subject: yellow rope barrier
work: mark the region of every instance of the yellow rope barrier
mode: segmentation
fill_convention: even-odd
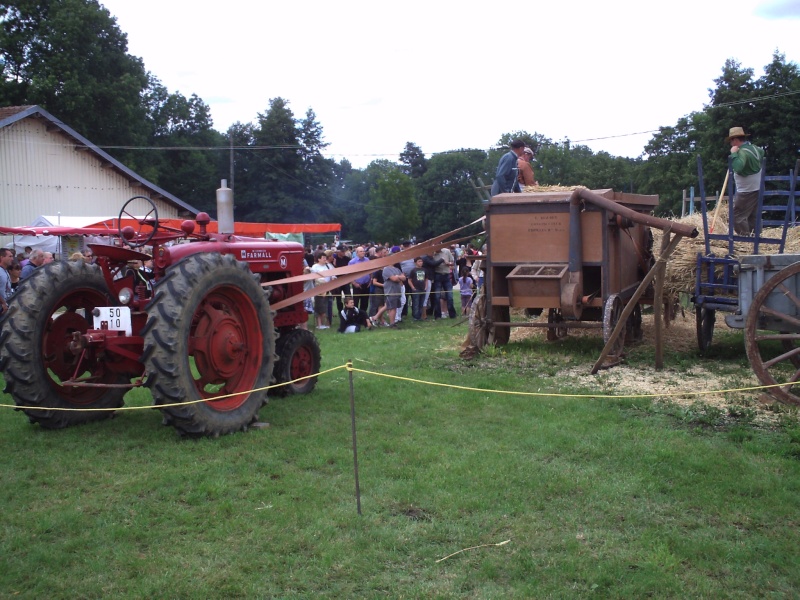
[[[353,368],[353,371],[382,377],[435,386],[462,390],[495,394],[500,394],[524,396],[547,397],[588,398],[604,398],[608,399],[621,398],[646,398],[693,395],[706,395],[759,390],[785,386],[785,383],[762,386],[717,390],[685,392],[646,394],[610,395],[602,394],[565,394],[554,392],[525,392],[505,390],[496,390],[431,382],[405,377],[380,373],[361,369]]]
[[[76,408],[54,407],[27,406],[0,404],[0,408],[10,408],[22,410],[76,411],[89,411],[93,412],[110,411],[121,411],[148,410],[190,405],[199,403],[216,401],[232,397],[281,387],[330,373],[337,370],[345,369],[348,365],[341,365],[318,373],[306,376],[290,381],[284,383],[261,387],[247,391],[239,392],[207,398],[177,403],[164,404],[141,406],[126,406],[114,408]]]
[[[583,398],[621,399],[632,398],[649,398],[722,394],[763,390],[788,385],[784,383],[736,388],[711,390],[667,392],[646,394],[624,394],[620,395],[604,394],[568,394],[556,392],[530,392],[489,389],[428,381],[356,368],[349,362],[342,365],[284,383],[267,386],[247,391],[177,403],[141,406],[126,406],[114,408],[75,408],[27,406],[0,404],[0,408],[9,408],[19,410],[82,411],[118,411],[149,410],[188,405],[205,402],[212,402],[240,395],[277,388],[344,369],[350,372],[362,373],[368,375],[419,384],[465,391],[492,394],[538,397]]]

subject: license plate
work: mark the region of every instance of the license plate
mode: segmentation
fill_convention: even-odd
[[[119,330],[124,331],[128,336],[132,335],[131,316],[129,307],[96,307],[94,313],[94,329],[100,329]]]

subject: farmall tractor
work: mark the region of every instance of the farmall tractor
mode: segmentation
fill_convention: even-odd
[[[282,279],[303,273],[304,251],[301,244],[238,237],[230,233],[207,233],[210,218],[205,212],[175,229],[159,224],[156,206],[146,197],[133,197],[121,208],[118,234],[124,245],[89,244],[97,264],[63,260],[39,268],[19,286],[0,325],[0,365],[6,381],[6,390],[31,421],[52,429],[111,417],[114,408],[122,407],[125,393],[134,386],[148,386],[167,423],[184,436],[217,436],[246,429],[257,420],[259,409],[267,402],[267,386],[313,376],[272,390],[276,394],[309,393],[315,386],[320,364],[320,348],[312,332],[297,327],[308,319],[301,301],[273,313],[269,304],[302,293],[303,283],[280,284]],[[132,267],[136,261],[147,261],[149,256],[137,250],[146,245],[153,246],[152,276]],[[219,231],[233,231],[232,197],[228,227],[223,228],[223,208],[218,199]],[[143,205],[147,211],[144,217],[131,216]]]

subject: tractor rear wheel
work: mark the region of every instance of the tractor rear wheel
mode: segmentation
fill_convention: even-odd
[[[317,377],[309,377],[319,373],[321,361],[321,354],[318,340],[309,330],[295,329],[288,332],[281,334],[276,344],[277,361],[274,368],[275,384],[282,384],[306,377],[306,379],[275,388],[274,394],[280,396],[310,393],[316,387]]]
[[[111,357],[101,359],[90,349],[74,352],[69,349],[75,333],[83,334],[92,327],[92,310],[99,306],[115,306],[119,304],[111,295],[99,267],[79,261],[59,261],[37,269],[19,285],[2,320],[0,339],[0,365],[6,381],[6,390],[20,407],[36,407],[31,410],[22,409],[32,423],[38,423],[44,428],[55,429],[111,417],[113,410],[94,411],[84,410],[89,408],[110,409],[121,407],[127,388],[62,385],[67,380],[77,380],[82,383],[112,385],[125,383],[125,377],[108,368]],[[83,409],[73,411],[63,409]]]
[[[245,263],[236,261],[232,255],[204,253],[189,256],[169,268],[154,290],[154,298],[147,307],[148,319],[144,331],[144,350],[142,358],[147,375],[146,385],[150,388],[156,405],[162,405],[166,424],[172,425],[183,436],[217,436],[247,429],[258,417],[258,411],[267,401],[266,389],[272,377],[275,345],[272,315],[266,294]]]

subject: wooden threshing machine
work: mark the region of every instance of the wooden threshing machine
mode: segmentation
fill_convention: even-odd
[[[508,343],[511,327],[546,327],[548,340],[564,337],[571,328],[602,328],[605,342],[610,340],[618,322],[625,314],[625,335],[616,335],[608,354],[619,357],[626,339],[641,339],[641,304],[653,304],[653,285],[636,292],[654,265],[652,227],[675,233],[677,238],[698,235],[692,227],[650,216],[659,201],[657,196],[626,194],[607,189],[592,191],[580,187],[573,191],[503,194],[492,197],[486,207],[486,229],[488,233],[488,249],[485,272],[485,342],[499,344]],[[547,322],[511,321],[511,308],[525,309],[527,315],[538,315],[547,310]],[[631,299],[635,299],[635,305],[626,310]]]

